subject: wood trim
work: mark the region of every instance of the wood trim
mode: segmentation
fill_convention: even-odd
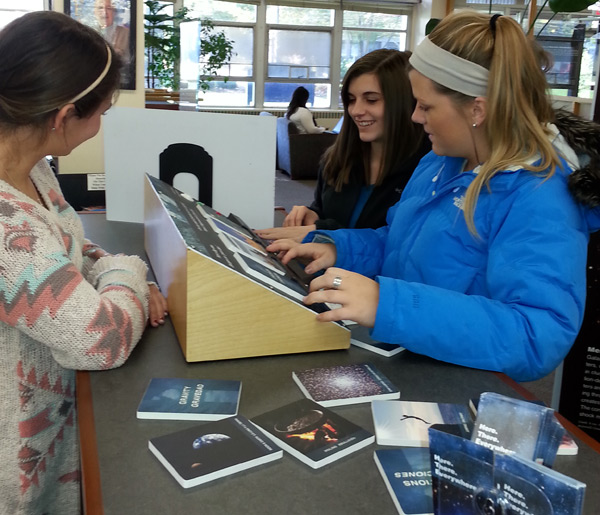
[[[89,371],[77,371],[76,376],[76,394],[81,455],[81,480],[83,511],[84,515],[103,515],[99,461],[98,457],[96,433],[94,419],[91,386]]]
[[[446,15],[450,14],[454,9],[454,0],[446,0]]]
[[[569,433],[585,443],[591,448],[600,454],[600,443],[575,425],[558,412],[555,412],[557,418]],[[497,377],[510,386],[520,395],[527,400],[533,401],[538,400],[530,391],[509,377],[502,373],[494,372]]]

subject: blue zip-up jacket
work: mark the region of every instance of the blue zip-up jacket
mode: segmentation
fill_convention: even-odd
[[[462,209],[465,191],[476,175],[472,172],[462,172],[464,159],[440,156],[430,152],[419,164],[398,203],[388,211],[387,226],[377,229],[318,231],[334,239],[337,251],[336,266],[374,278],[380,284],[380,297],[372,337],[377,340],[399,344],[412,351],[455,364],[502,372],[519,381],[535,380],[551,372],[563,359],[577,336],[583,317],[585,298],[587,246],[589,231],[586,209],[575,202],[568,190],[566,173],[561,169],[548,179],[522,169],[499,172],[490,180],[490,190],[482,189],[475,212],[475,222],[478,238],[469,233]]]

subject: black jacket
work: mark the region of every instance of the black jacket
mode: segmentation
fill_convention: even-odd
[[[354,208],[359,198],[361,190],[364,185],[364,169],[362,163],[356,163],[351,172],[349,182],[338,192],[324,181],[321,170],[319,171],[314,201],[309,207],[320,216],[316,223],[316,228],[320,230],[333,230],[343,228],[347,228],[352,216]],[[429,139],[424,137],[417,151],[410,157],[399,164],[385,179],[382,184],[374,188],[356,222],[355,228],[377,228],[386,224],[386,217],[388,209],[398,201],[404,188],[421,158],[431,150],[431,145]]]
[[[569,176],[569,187],[573,195],[578,202],[590,208],[600,207],[600,124],[581,118],[565,110],[556,110],[554,122],[567,143],[579,156],[583,165]]]

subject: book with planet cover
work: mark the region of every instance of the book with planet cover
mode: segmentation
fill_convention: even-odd
[[[472,421],[467,405],[418,401],[387,401],[373,400],[371,406],[377,444],[382,445],[414,447],[428,447],[428,430],[431,425],[436,424],[455,426],[459,434],[469,437],[471,433]]]
[[[351,454],[369,445],[374,442],[374,437],[370,432],[341,416],[309,399],[303,399],[255,417],[251,420],[259,428],[277,445],[305,464],[315,469],[320,468]]]
[[[342,365],[310,369],[292,372],[292,378],[306,397],[326,407],[341,405],[369,402],[375,399],[383,400],[388,399],[396,399],[400,398],[400,392],[381,371],[371,363],[359,363],[361,364]]]
[[[149,440],[149,449],[183,488],[188,488],[212,481],[251,468],[280,459],[284,452],[258,431],[256,427],[243,416],[237,415],[154,438]]]
[[[433,515],[433,504],[430,453],[429,448],[417,447],[409,448],[387,449],[378,449],[374,451],[374,459],[394,504],[400,515]]]
[[[237,414],[241,392],[241,382],[236,380],[187,379],[180,378],[152,378],[137,409],[137,418],[144,419],[195,420],[211,421],[226,418]]]

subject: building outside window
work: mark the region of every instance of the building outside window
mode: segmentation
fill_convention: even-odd
[[[547,75],[551,94],[555,96],[574,96],[592,99],[597,81],[598,52],[600,9],[600,1],[584,11],[573,13],[560,13],[555,15],[548,7],[543,9],[532,30],[533,34],[544,49],[552,55],[554,64]],[[491,12],[510,16],[519,21],[526,30],[531,22],[527,19],[528,0],[493,0]],[[486,13],[490,13],[489,0],[455,0],[454,5],[455,9],[473,9]],[[538,8],[544,3],[538,2]]]
[[[377,48],[396,48],[404,51],[406,47],[412,9],[409,5],[398,3],[394,13],[377,13],[364,10],[350,10],[352,3],[321,0],[310,5],[322,4],[323,7],[298,7],[285,0],[281,0],[278,5],[274,0],[248,0],[248,3],[213,0],[184,0],[183,4],[194,17],[211,19],[217,30],[223,30],[234,43],[234,55],[230,65],[221,70],[206,93],[199,93],[199,106],[223,107],[286,108],[293,92],[298,86],[305,86],[310,92],[308,106],[312,108],[337,109],[341,106],[339,95],[341,81],[348,68],[356,59]],[[226,83],[223,77],[230,77]],[[341,5],[350,7],[342,9]]]

